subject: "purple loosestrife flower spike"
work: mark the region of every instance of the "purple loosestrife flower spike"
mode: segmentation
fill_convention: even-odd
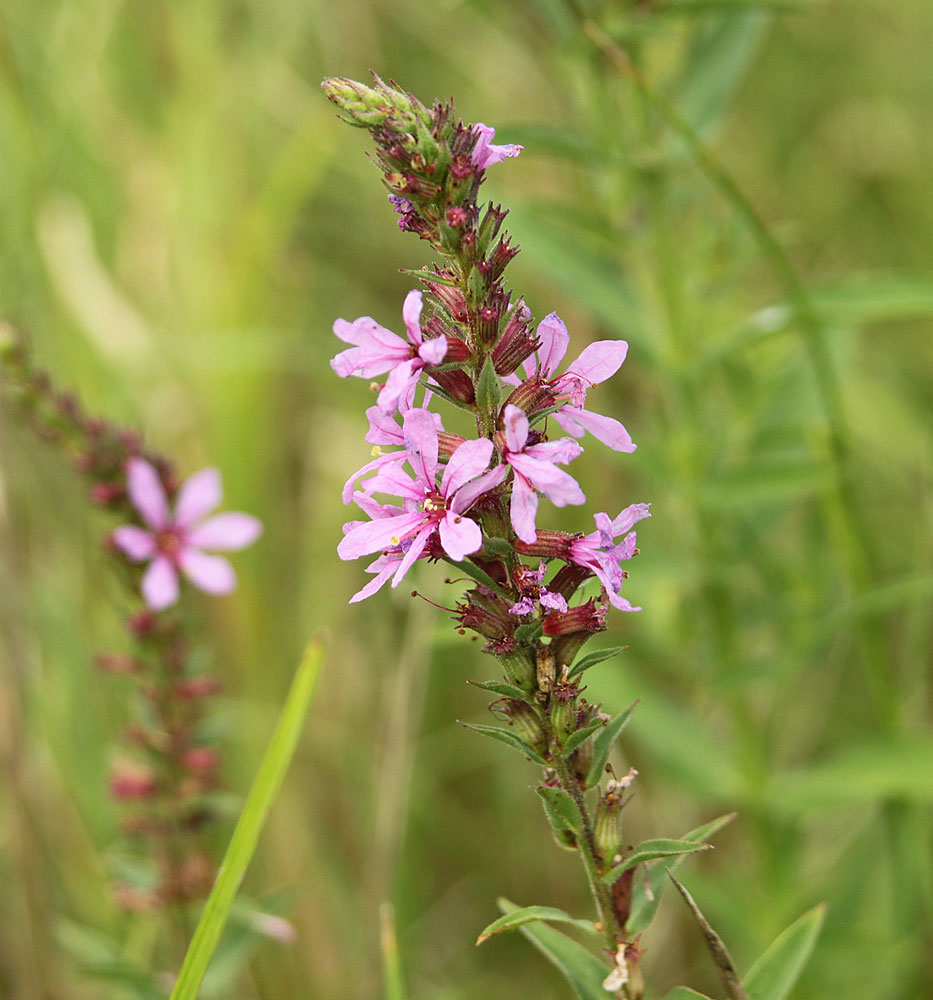
[[[585,497],[576,481],[567,473],[557,468],[555,463],[566,464],[583,452],[581,446],[568,437],[551,442],[528,445],[530,431],[528,417],[519,407],[507,403],[504,414],[506,452],[504,456],[506,464],[511,466],[514,474],[510,512],[512,524],[518,537],[528,543],[533,543],[537,536],[535,523],[538,501],[536,490],[542,492],[557,506],[585,503]]]
[[[338,354],[330,364],[339,377],[353,376],[368,378],[390,372],[389,378],[379,394],[377,404],[383,412],[389,413],[410,408],[417,383],[418,372],[427,365],[436,365],[442,361],[447,351],[446,338],[425,339],[421,327],[422,291],[410,291],[406,297],[403,307],[403,316],[409,341],[383,327],[370,317],[364,316],[350,322],[339,318],[332,328],[338,338],[355,346]]]
[[[624,611],[637,611],[642,609],[633,606],[619,594],[624,578],[620,563],[631,558],[636,552],[636,533],[630,530],[637,521],[650,516],[649,504],[637,503],[624,509],[611,521],[606,513],[598,513],[594,517],[597,527],[597,531],[573,541],[569,549],[569,560],[592,571],[605,588],[614,607]],[[618,545],[614,542],[618,536],[624,536]]]
[[[478,139],[471,156],[471,160],[476,169],[485,170],[490,166],[504,161],[508,157],[517,157],[524,149],[523,145],[512,144],[495,144],[491,142],[495,134],[495,129],[482,123],[478,123],[473,126],[473,131],[478,134]]]
[[[413,479],[395,463],[383,466],[367,484],[367,490],[399,497],[404,501],[405,509],[380,505],[373,520],[355,523],[345,528],[345,536],[338,546],[338,555],[346,561],[377,552],[402,548],[404,554],[393,576],[392,585],[396,586],[416,559],[420,557],[435,536],[444,552],[457,563],[482,547],[482,534],[478,524],[465,515],[477,498],[504,479],[504,470],[487,468],[494,446],[489,439],[467,440],[456,449],[444,469],[439,487],[436,480],[439,464],[438,434],[433,414],[421,409],[414,409],[405,414],[403,428],[408,462],[414,473]],[[357,492],[353,498],[361,508],[372,514],[367,495]],[[374,571],[382,573],[381,565]]]
[[[628,345],[624,340],[604,340],[588,345],[562,376],[555,377],[555,373],[567,351],[570,339],[565,325],[558,315],[552,312],[539,323],[536,333],[541,345],[535,356],[524,361],[524,369],[529,378],[535,375],[549,385],[556,397],[566,396],[567,401],[563,407],[552,415],[565,432],[577,438],[588,432],[615,451],[632,452],[637,448],[624,426],[617,420],[585,409],[586,391],[613,376],[625,361]],[[514,375],[506,379],[512,384],[520,384]]]
[[[233,568],[225,558],[207,554],[204,549],[228,551],[242,549],[257,539],[262,531],[261,521],[247,514],[236,512],[220,514],[204,519],[222,501],[221,477],[215,468],[207,468],[193,475],[181,486],[173,513],[155,467],[144,459],[132,458],[127,463],[127,492],[146,527],[127,525],[116,528],[112,534],[115,544],[133,561],[150,561],[141,583],[142,595],[151,610],[160,611],[175,603],[179,596],[178,573],[182,573],[195,585],[206,592],[218,594],[230,592],[236,584]]]

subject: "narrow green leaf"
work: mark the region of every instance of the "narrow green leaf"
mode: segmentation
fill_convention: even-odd
[[[476,385],[476,403],[483,410],[490,411],[498,407],[501,392],[502,382],[496,373],[491,355],[487,355]]]
[[[563,744],[563,754],[567,756],[579,747],[583,742],[600,729],[604,728],[608,724],[603,720],[598,718],[587,726],[572,733]]]
[[[621,863],[611,869],[602,876],[601,880],[612,885],[623,872],[641,863],[660,858],[676,856],[711,849],[712,845],[688,840],[682,840],[658,838],[641,842],[629,856]]]
[[[557,830],[568,830],[579,835],[582,831],[582,823],[579,811],[571,796],[563,789],[551,787],[537,787],[536,791],[544,802],[545,810],[552,825]]]
[[[383,903],[380,907],[380,946],[383,969],[384,1000],[405,1000],[406,994],[403,983],[397,940],[394,909],[390,903]]]
[[[751,1000],[784,1000],[793,988],[813,950],[822,925],[826,909],[825,904],[820,904],[806,913],[782,932],[761,957],[757,960],[744,978],[743,984]]]
[[[719,971],[721,982],[731,1000],[750,1000],[739,978],[733,961],[723,941],[705,918],[689,892],[676,878],[668,867],[667,874],[685,901],[701,931],[708,951]]]
[[[529,693],[514,685],[504,681],[497,681],[493,680],[485,681],[476,681],[470,680],[467,683],[478,688],[507,697],[512,698],[530,703],[531,699]]]
[[[494,592],[504,594],[504,592],[499,584],[490,576],[484,571],[468,560],[458,562],[448,557],[442,557],[445,562],[470,576],[476,581]]]
[[[251,788],[218,873],[217,878],[203,911],[169,1000],[195,1000],[247,867],[255,851],[260,834],[293,755],[314,692],[323,654],[322,644],[315,639],[306,649],[269,744]]]
[[[489,736],[518,750],[537,763],[544,765],[546,762],[540,753],[526,743],[514,733],[509,730],[493,726],[467,723],[458,720],[459,724],[467,728]]]
[[[700,993],[686,986],[678,986],[665,995],[661,1000],[711,1000],[708,995]]]
[[[594,739],[594,756],[586,780],[587,787],[591,787],[599,782],[611,752],[614,742],[625,726],[639,702],[635,700],[628,708],[608,722]]]
[[[610,970],[606,965],[576,941],[547,924],[538,921],[521,926],[519,931],[565,975],[578,1000],[607,1000],[608,995],[601,985]],[[504,912],[514,912],[518,907],[503,898],[497,903]]]
[[[591,667],[618,654],[628,648],[627,646],[617,646],[593,651],[578,659],[571,668],[568,675],[571,679],[582,674]]]
[[[481,933],[475,943],[479,945],[492,936],[501,932],[517,929],[526,924],[537,921],[564,923],[572,924],[580,930],[591,935],[597,935],[598,931],[592,921],[574,918],[562,910],[552,907],[533,905],[513,910],[488,925]]]
[[[655,865],[649,868],[647,878],[635,878],[633,886],[633,899],[629,918],[626,925],[627,934],[634,935],[648,927],[655,915],[663,889],[667,881],[665,866]],[[735,817],[736,813],[729,813],[719,817],[687,833],[681,840],[693,842],[706,841]],[[675,858],[667,868],[675,871],[687,855]]]

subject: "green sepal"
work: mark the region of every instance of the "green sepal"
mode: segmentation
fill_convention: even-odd
[[[608,884],[613,884],[621,874],[640,863],[662,858],[671,857],[711,849],[712,845],[707,843],[684,840],[658,838],[644,841],[637,845],[632,854],[600,877],[602,881]]]
[[[562,746],[563,754],[568,756],[597,731],[607,725],[605,720],[598,718],[584,728],[574,731],[564,742]]]
[[[543,629],[541,622],[532,622],[520,626],[516,629],[514,635],[517,642],[522,644],[531,643],[541,636]]]
[[[498,409],[501,393],[502,383],[495,370],[491,355],[487,355],[477,381],[475,391],[477,407],[488,413]]]
[[[508,682],[491,680],[487,681],[480,681],[468,680],[467,683],[487,691],[498,694],[505,697],[512,698],[523,701],[529,704],[533,704],[533,700],[528,692]]]
[[[551,824],[555,830],[569,830],[578,835],[582,833],[582,822],[578,808],[572,798],[567,792],[560,788],[539,786],[535,790],[543,800],[545,811]]]
[[[514,733],[509,730],[487,725],[471,724],[458,720],[459,724],[469,729],[489,736],[517,750],[538,764],[547,765],[543,756]]]
[[[509,556],[513,554],[514,550],[510,542],[506,539],[498,537],[488,537],[483,539],[483,551],[498,556]]]
[[[658,907],[662,891],[667,882],[667,870],[676,870],[687,855],[674,858],[669,866],[654,865],[649,868],[647,879],[635,879],[633,887],[633,897],[629,918],[626,924],[626,933],[632,936],[643,931],[651,922]],[[730,813],[719,817],[687,833],[680,839],[697,842],[705,841],[734,818],[736,814]]]
[[[526,924],[537,921],[565,923],[571,924],[585,933],[595,935],[599,933],[592,921],[572,917],[564,911],[557,908],[537,905],[531,905],[514,910],[497,919],[487,926],[477,938],[476,944],[479,945],[492,936],[505,931],[514,930]]]
[[[571,679],[580,675],[593,666],[616,655],[620,652],[628,648],[627,646],[618,646],[599,650],[595,650],[580,658],[570,669],[568,676]]]
[[[598,783],[603,773],[614,743],[616,739],[628,722],[635,708],[638,704],[638,699],[624,711],[610,720],[594,739],[594,756],[587,775],[586,784],[588,788]]]

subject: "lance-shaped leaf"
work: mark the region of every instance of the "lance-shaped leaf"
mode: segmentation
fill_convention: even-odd
[[[576,834],[582,834],[582,823],[579,811],[576,804],[568,793],[562,789],[553,787],[537,787],[536,791],[542,799],[548,818],[555,830],[569,830]]]
[[[563,755],[568,756],[582,744],[589,737],[607,725],[605,720],[598,718],[584,728],[576,730],[567,738],[563,745]]]
[[[655,914],[663,888],[666,882],[666,871],[663,866],[655,865],[649,869],[646,878],[635,877],[633,892],[633,899],[629,918],[626,924],[627,933],[631,936],[641,932],[649,925]],[[719,817],[686,834],[681,840],[696,842],[705,841],[734,818],[736,813],[730,813]],[[684,860],[685,855],[675,858],[668,867],[674,871]]]
[[[605,964],[576,941],[547,924],[538,921],[520,926],[520,932],[565,975],[573,990],[577,1000],[609,1000],[609,995],[603,988],[602,983],[610,970]],[[505,899],[498,899],[499,908],[508,913],[519,908]]]
[[[533,905],[512,910],[488,925],[481,933],[475,943],[479,945],[492,936],[501,932],[517,929],[524,925],[536,921],[541,921],[553,923],[567,923],[588,934],[595,935],[599,933],[592,921],[574,918],[564,911],[557,908],[537,905]]]
[[[476,681],[470,680],[467,683],[478,688],[507,697],[530,703],[532,700],[529,693],[510,683],[503,681]]]
[[[708,995],[700,993],[686,986],[677,986],[663,997],[662,1000],[713,1000]]]
[[[631,854],[620,863],[601,876],[601,880],[609,884],[613,884],[623,872],[643,862],[711,849],[712,845],[707,843],[684,840],[657,838],[639,843]]]
[[[784,1000],[796,982],[812,952],[821,929],[826,909],[825,904],[820,904],[806,913],[782,932],[765,952],[753,965],[743,980],[743,984],[751,1000]]]
[[[722,940],[705,918],[688,891],[668,869],[668,875],[686,903],[703,934],[707,948],[719,972],[721,981],[725,990],[731,1000],[750,1000],[739,978],[733,961]]]
[[[594,756],[586,780],[587,787],[591,787],[599,782],[611,752],[614,742],[625,726],[638,703],[637,699],[628,708],[608,722],[594,739]]]
[[[571,668],[567,676],[571,679],[580,675],[593,666],[610,658],[627,649],[627,646],[617,646],[591,652],[578,659]]]
[[[489,736],[516,749],[537,763],[545,766],[546,762],[540,753],[511,731],[503,728],[486,725],[472,724],[458,720],[459,724],[467,728]]]

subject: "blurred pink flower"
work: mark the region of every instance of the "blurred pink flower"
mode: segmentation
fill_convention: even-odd
[[[218,594],[230,592],[236,584],[234,570],[226,558],[207,554],[203,549],[238,550],[250,545],[262,532],[262,522],[248,514],[235,512],[220,514],[203,519],[221,503],[222,490],[219,472],[213,468],[206,468],[188,478],[182,486],[172,512],[157,470],[143,458],[131,458],[127,464],[127,493],[146,527],[124,525],[114,530],[112,537],[116,545],[133,561],[151,561],[141,581],[141,593],[150,609],[160,611],[176,602],[179,595],[178,571],[205,592]]]

